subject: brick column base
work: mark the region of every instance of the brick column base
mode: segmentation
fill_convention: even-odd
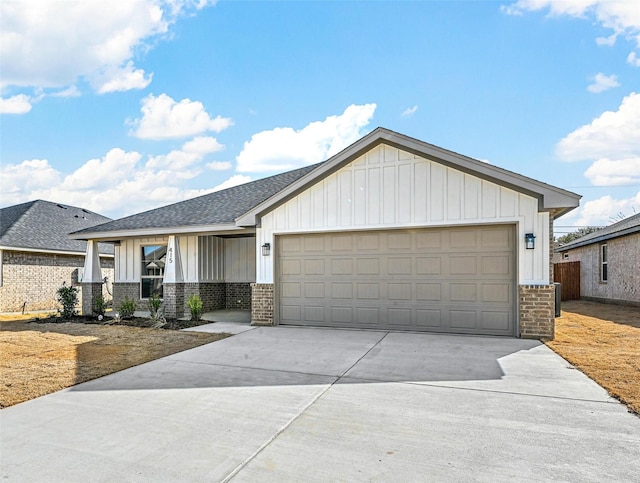
[[[166,318],[180,318],[184,317],[185,311],[185,285],[182,283],[170,284],[166,282],[163,286],[163,296],[164,302],[163,304],[164,314]]]
[[[255,283],[251,283],[251,325],[271,326],[274,325],[274,284]]]
[[[82,283],[82,315],[87,316],[93,315],[96,308],[96,301],[98,297],[102,296],[102,289],[103,285],[102,282],[91,282],[87,283]]]
[[[522,338],[553,339],[555,328],[555,285],[521,285],[519,288],[519,309],[520,333]]]

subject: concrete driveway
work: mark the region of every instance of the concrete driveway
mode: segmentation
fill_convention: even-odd
[[[227,339],[167,357],[3,410],[0,414],[1,476],[8,482],[217,481],[474,481],[555,480],[569,481],[637,481],[640,469],[640,419],[628,413],[624,406],[609,398],[604,390],[538,342],[518,339],[283,327],[251,329]]]

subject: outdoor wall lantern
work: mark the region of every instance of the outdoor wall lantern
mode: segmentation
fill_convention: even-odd
[[[269,256],[270,254],[270,243],[265,243],[261,246],[262,250],[262,255],[265,256]]]
[[[533,233],[526,233],[525,236],[526,249],[534,249],[535,243],[535,238],[536,238]]]

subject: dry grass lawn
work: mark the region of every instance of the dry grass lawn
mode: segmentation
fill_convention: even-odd
[[[110,326],[75,323],[36,323],[24,321],[1,322],[0,329],[0,408],[9,406],[162,357],[227,337],[230,334],[214,334],[122,326]]]
[[[562,303],[562,317],[556,319],[556,339],[546,343],[549,347],[602,386],[613,396],[625,403],[630,410],[640,415],[640,308],[611,305],[582,301],[568,301]]]

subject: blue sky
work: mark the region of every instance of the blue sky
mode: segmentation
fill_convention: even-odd
[[[116,218],[326,159],[379,125],[584,195],[580,208],[559,220],[556,232],[571,231],[565,226],[606,225],[616,216],[640,212],[640,10],[636,0],[572,0],[360,2],[267,2],[190,0],[80,1],[5,0],[0,4],[1,162],[2,207],[38,198],[81,206]]]

